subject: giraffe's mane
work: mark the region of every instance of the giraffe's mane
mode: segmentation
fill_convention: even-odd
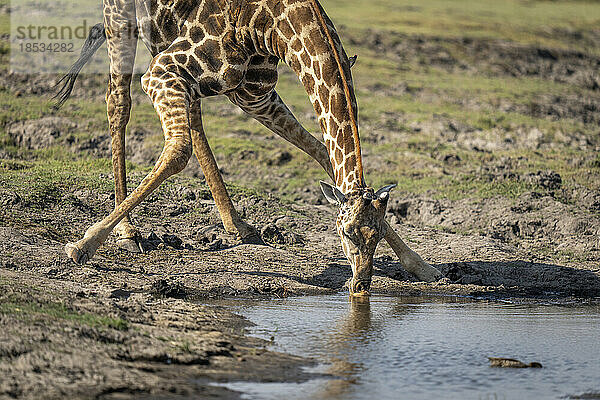
[[[317,22],[321,27],[325,33],[338,68],[340,75],[344,92],[349,109],[349,113],[355,148],[357,168],[358,168],[359,174],[358,178],[361,185],[365,184],[364,182],[360,141],[357,122],[355,116],[354,110],[351,109],[352,104],[349,86],[342,65],[341,59],[322,13],[318,0],[309,0],[317,17]]]

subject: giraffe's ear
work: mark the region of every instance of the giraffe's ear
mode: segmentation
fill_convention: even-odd
[[[320,180],[320,186],[323,193],[325,197],[330,203],[338,205],[346,201],[344,194],[336,187],[330,184]]]
[[[358,56],[356,55],[353,56],[349,58],[350,68],[352,68],[356,62]]]

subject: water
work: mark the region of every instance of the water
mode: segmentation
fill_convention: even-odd
[[[562,305],[518,304],[478,301],[456,298],[392,297],[374,296],[367,302],[350,302],[346,293],[328,296],[301,297],[276,300],[250,302],[232,301],[232,308],[258,325],[251,330],[253,335],[268,339],[273,336],[274,342],[270,349],[314,358],[322,362],[319,371],[337,375],[338,379],[318,379],[299,384],[287,383],[228,383],[227,387],[244,392],[246,399],[469,399],[550,399],[585,393],[600,393],[600,305]],[[516,358],[527,363],[533,361],[542,363],[543,369],[510,369],[489,367],[488,356]]]

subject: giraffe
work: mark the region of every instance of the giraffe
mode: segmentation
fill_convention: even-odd
[[[261,243],[256,229],[242,220],[235,209],[226,189],[202,126],[201,99],[208,96],[223,95],[269,129],[305,152],[320,164],[335,184],[319,182],[327,200],[339,207],[335,227],[353,271],[348,291],[356,295],[368,295],[373,271],[373,256],[378,242],[385,237],[406,269],[422,280],[431,281],[442,277],[438,270],[426,263],[399,238],[384,220],[391,184],[375,191],[365,184],[359,136],[357,106],[350,67],[354,60],[346,55],[334,26],[317,0],[103,0],[104,22],[93,28],[78,61],[64,80],[59,105],[68,98],[78,73],[105,39],[107,43],[110,62],[109,83],[106,97],[115,184],[115,208],[108,216],[88,228],[81,240],[66,244],[65,251],[72,260],[80,264],[87,262],[114,229],[120,246],[131,251],[139,250],[139,236],[129,217],[130,212],[166,179],[184,169],[193,152],[198,159],[226,230],[237,235],[245,243]],[[127,194],[124,148],[125,132],[131,106],[130,89],[137,38],[142,40],[154,57],[142,79],[142,88],[151,100],[160,120],[165,139],[164,147],[153,169],[131,193]],[[324,145],[304,129],[276,92],[277,66],[282,60],[295,72],[306,91],[317,115],[324,141]]]

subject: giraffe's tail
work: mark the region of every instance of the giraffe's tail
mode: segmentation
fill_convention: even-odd
[[[103,23],[99,23],[91,28],[89,35],[81,49],[81,53],[78,59],[71,68],[68,73],[61,78],[57,83],[56,86],[60,86],[60,90],[52,97],[57,100],[53,107],[55,109],[60,108],[70,96],[78,75],[83,67],[87,64],[98,49],[106,40],[106,35]]]

